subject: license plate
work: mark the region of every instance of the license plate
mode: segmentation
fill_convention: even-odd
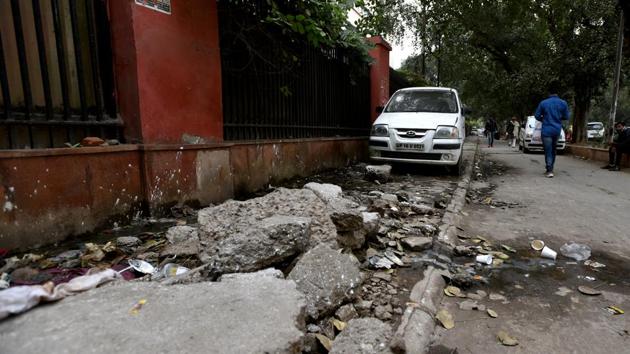
[[[396,149],[399,150],[404,150],[423,151],[424,149],[424,145],[422,144],[418,144],[400,143],[396,143]]]

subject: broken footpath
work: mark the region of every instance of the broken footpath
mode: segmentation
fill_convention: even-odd
[[[11,287],[0,294],[0,335],[1,353],[152,352],[263,353],[356,353],[425,352],[435,325],[434,316],[449,268],[458,212],[463,206],[477,145],[469,144],[466,148],[467,169],[462,179],[434,178],[420,184],[417,176],[391,175],[389,167],[357,165],[337,173],[336,177],[351,187],[344,190],[336,184],[309,182],[298,188],[277,188],[263,196],[243,201],[232,200],[196,212],[196,223],[174,225],[151,241],[152,249],[142,238],[122,237],[104,245],[95,244],[71,254],[64,252],[64,263],[78,258],[82,263],[105,259],[114,248],[125,256],[116,261],[129,260],[134,269],[96,270],[51,289],[41,285]],[[1,270],[7,274],[45,262],[59,260],[61,255],[39,256],[35,259],[25,256],[6,259]],[[190,263],[173,272],[164,271],[168,262],[185,259]],[[22,288],[22,296],[33,295],[29,298],[9,298],[6,293]],[[83,288],[86,279],[95,283]]]

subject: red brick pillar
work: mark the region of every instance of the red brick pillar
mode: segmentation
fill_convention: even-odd
[[[183,134],[200,137],[207,141],[221,141],[223,137],[220,52],[219,47],[217,0],[201,0],[171,1],[170,14],[137,4],[135,0],[108,0],[109,9],[119,110],[126,127],[125,134],[129,141],[138,141],[146,144],[163,143],[181,143]]]
[[[370,55],[375,61],[371,66],[370,70],[371,92],[371,121],[374,122],[378,115],[375,109],[379,106],[384,106],[389,98],[389,53],[392,49],[389,43],[387,43],[381,36],[375,36],[368,39],[376,46],[370,51]]]

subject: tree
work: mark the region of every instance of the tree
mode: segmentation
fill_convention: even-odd
[[[435,64],[439,81],[445,85],[457,87],[461,91],[463,99],[474,107],[478,114],[507,117],[515,114],[522,116],[532,114],[537,104],[547,93],[547,88],[552,81],[559,81],[564,89],[563,96],[573,102],[574,137],[579,141],[585,138],[586,115],[592,99],[600,95],[610,76],[614,61],[617,19],[614,0],[506,0],[498,1],[476,0],[433,0],[405,3],[404,22],[397,24],[415,32],[430,59],[423,61]],[[432,75],[428,65],[421,65],[422,72],[425,76]],[[402,33],[400,29],[392,31],[393,36]],[[397,13],[382,16],[402,17]]]

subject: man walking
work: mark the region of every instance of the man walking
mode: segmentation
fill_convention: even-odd
[[[615,123],[615,127],[616,135],[612,144],[609,149],[609,164],[603,167],[612,171],[620,171],[620,165],[623,154],[630,154],[630,128],[626,128],[624,122],[620,121],[620,122]]]
[[[551,88],[550,96],[539,104],[535,114],[536,120],[541,121],[542,125],[541,135],[545,156],[546,171],[545,176],[549,178],[554,177],[554,167],[556,156],[556,150],[557,142],[562,130],[562,120],[569,120],[569,110],[567,102],[558,97],[556,88]]]
[[[485,133],[487,137],[488,141],[488,147],[493,147],[494,139],[495,139],[495,135],[497,131],[497,124],[494,118],[490,118],[486,121],[485,128]]]

